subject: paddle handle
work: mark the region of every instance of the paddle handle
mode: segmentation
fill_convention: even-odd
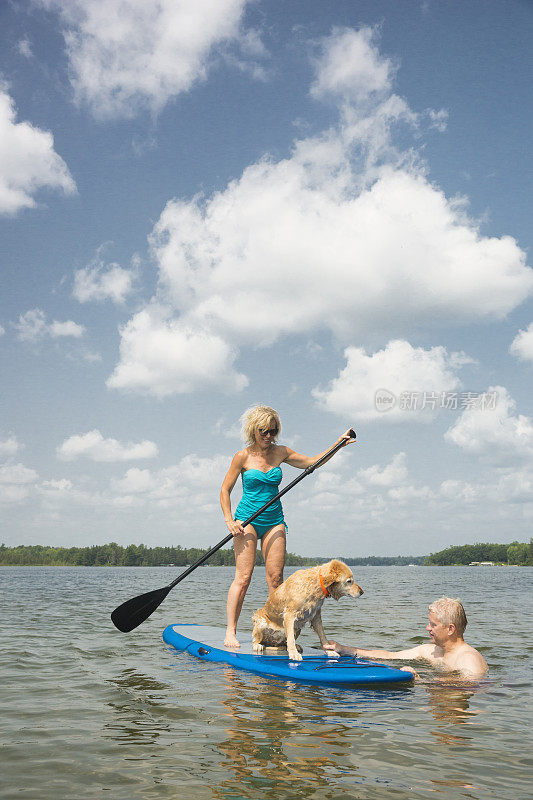
[[[243,528],[252,522],[265,510],[278,500],[304,478],[315,470],[344,446],[344,441],[338,443],[328,451],[316,462],[308,467],[294,480],[285,487],[250,517],[241,524]],[[216,552],[233,538],[233,534],[230,533],[223,539],[183,572],[171,583],[167,587],[169,591],[194,570],[205,562]],[[356,432],[351,428],[348,433],[352,439],[356,439]]]

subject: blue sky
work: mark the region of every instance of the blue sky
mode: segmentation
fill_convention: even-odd
[[[459,542],[528,540],[533,520],[533,272],[531,266],[531,118],[533,6],[527,2],[387,2],[199,0],[177,4],[168,0],[37,0],[0,5],[0,222],[2,241],[0,312],[0,510],[4,543],[94,544],[106,542],[211,546],[226,534],[217,492],[232,455],[239,447],[239,416],[253,402],[272,404],[282,414],[283,442],[308,455],[325,450],[349,425],[357,428],[358,443],[297,487],[285,500],[290,550],[307,555],[425,554]]]

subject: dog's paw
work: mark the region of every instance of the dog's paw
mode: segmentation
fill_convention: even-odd
[[[253,652],[259,653],[263,653],[265,649],[263,645],[260,643],[253,643],[253,648],[252,646]]]
[[[302,655],[296,650],[293,652],[289,652],[289,656],[290,660],[295,661],[302,661]]]

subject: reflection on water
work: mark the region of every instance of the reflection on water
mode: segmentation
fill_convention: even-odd
[[[151,677],[138,672],[135,668],[124,669],[117,677],[108,680],[123,690],[128,690],[136,694],[140,692],[145,693],[161,693],[165,692],[167,688],[166,684],[156,680]]]
[[[483,692],[488,683],[487,679],[480,681],[467,681],[454,677],[441,676],[425,681],[424,686],[428,699],[428,709],[438,724],[436,728],[432,728],[431,734],[441,745],[466,747],[470,746],[474,738],[474,733],[470,734],[464,726],[471,725],[479,714],[486,713],[478,708],[472,707],[471,700],[477,693]],[[451,789],[461,789],[481,791],[481,787],[468,782],[455,779],[431,778],[431,782],[436,792],[446,794]],[[470,797],[478,795],[468,794],[464,796]]]
[[[108,679],[109,683],[119,688],[116,699],[109,700],[109,707],[114,711],[113,720],[104,725],[104,736],[108,736],[120,744],[156,744],[162,733],[170,731],[169,722],[153,713],[157,708],[157,697],[161,696],[167,689],[165,685],[148,676],[139,673],[133,669],[125,669],[116,678]]]
[[[373,739],[371,718],[378,715],[379,707],[398,694],[374,690],[339,694],[314,687],[292,687],[289,683],[244,675],[225,667],[221,701],[222,712],[220,722],[226,735],[216,746],[221,758],[217,764],[227,776],[212,788],[213,796],[220,800],[233,797],[256,798],[260,792],[265,799],[287,797],[298,787],[298,798],[317,797],[316,791],[341,784],[345,787],[343,797],[350,798],[350,788],[354,791],[368,780],[368,759],[362,755],[363,746]],[[437,726],[431,724],[430,733],[438,744],[448,747],[469,746],[472,738],[465,729],[482,711],[471,706],[471,699],[485,688],[483,682],[473,683],[437,677],[425,679],[418,688],[426,697],[427,705],[419,704],[421,713],[428,712]],[[423,781],[432,784],[436,792],[454,789],[481,790],[471,782],[442,776]],[[380,777],[381,783],[393,783],[389,777]],[[375,797],[387,796],[378,792]]]
[[[108,702],[109,708],[114,712],[112,720],[105,723],[103,727],[105,736],[113,739],[119,744],[157,744],[161,736],[172,733],[173,725],[180,723],[184,720],[197,718],[195,711],[178,706],[169,706],[167,698],[168,685],[132,668],[123,670],[118,676],[107,679],[109,684],[120,689]]]
[[[476,692],[482,690],[482,684],[478,684],[476,688],[463,688],[456,683],[435,679],[435,682],[426,682],[424,686],[428,699],[428,708],[438,725],[431,730],[431,734],[443,744],[468,746],[472,738],[466,729],[457,728],[453,726],[468,726],[481,712],[479,708],[471,708],[470,700]]]
[[[242,797],[258,798],[259,791],[264,798],[276,798],[288,796],[298,786],[298,797],[310,797],[321,787],[326,787],[331,777],[338,772],[340,763],[348,756],[353,739],[347,736],[348,727],[336,721],[332,702],[315,689],[300,686],[295,689],[285,682],[269,681],[259,678],[249,681],[228,667],[224,672],[223,712],[221,721],[228,737],[216,746],[222,757],[220,764],[231,776],[212,789],[215,798]],[[357,720],[354,714],[351,728]]]

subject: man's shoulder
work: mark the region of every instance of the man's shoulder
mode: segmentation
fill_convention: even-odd
[[[463,647],[458,655],[458,662],[462,664],[476,664],[481,666],[484,665],[486,666],[486,662],[484,658],[480,652],[476,648],[466,643],[464,647]]]
[[[482,657],[478,650],[468,643],[463,640],[461,644],[457,649],[457,653],[459,656],[476,655]]]

